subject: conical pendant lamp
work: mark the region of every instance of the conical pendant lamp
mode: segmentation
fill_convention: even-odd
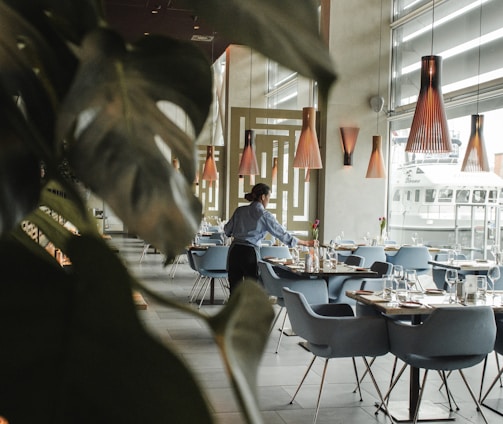
[[[259,174],[259,171],[256,157],[255,152],[253,148],[253,143],[255,135],[253,130],[245,130],[245,143],[242,155],[238,172],[239,176],[246,175],[255,175]]]
[[[465,156],[462,164],[461,171],[466,172],[488,172],[490,171],[487,153],[485,146],[483,135],[483,126],[484,116],[482,115],[475,114],[471,116],[471,132]]]
[[[445,153],[453,151],[448,129],[441,88],[441,56],[430,55],[422,57],[421,72],[421,86],[410,132],[405,151],[416,153]]]
[[[207,145],[207,154],[206,159],[203,170],[202,179],[208,181],[211,185],[213,181],[216,181],[218,177],[217,174],[217,170],[214,155],[213,145]]]
[[[295,156],[293,162],[293,168],[306,168],[306,181],[309,181],[309,169],[320,169],[323,167],[319,148],[315,125],[316,121],[316,111],[314,107],[303,107],[303,119],[302,128]]]
[[[366,178],[385,178],[386,174],[385,170],[384,161],[382,153],[382,139],[380,135],[374,135],[372,142],[373,146],[366,175]]]

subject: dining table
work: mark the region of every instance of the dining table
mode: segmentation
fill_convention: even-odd
[[[280,258],[264,258],[264,260],[281,269],[289,272],[294,276],[305,278],[322,278],[328,281],[329,278],[335,276],[345,276],[357,278],[375,278],[378,276],[377,272],[373,271],[367,268],[348,265],[342,262],[338,262],[336,266],[332,266],[320,265],[319,270],[315,271],[310,271],[306,270],[303,262],[296,263],[290,259]]]
[[[495,314],[503,312],[501,301],[503,297],[503,291],[495,291],[493,295],[487,295],[485,300],[480,298],[471,303],[465,302],[449,303],[449,295],[444,290],[436,289],[427,289],[423,292],[419,291],[411,293],[411,301],[390,300],[383,297],[382,292],[356,291],[347,291],[346,295],[360,303],[371,307],[386,316],[407,316],[414,325],[420,324],[425,316],[429,315],[437,308],[447,308],[462,305],[468,307],[476,305],[487,305],[491,306]],[[411,421],[419,398],[420,387],[419,368],[410,367],[409,394],[409,401],[390,401],[387,406],[387,410],[397,423]],[[422,400],[419,415],[419,421],[429,421],[452,420],[449,412],[430,401]]]
[[[450,261],[443,261],[431,260],[427,262],[436,267],[447,269],[454,269],[460,271],[464,273],[479,274],[486,274],[490,267],[496,265],[495,261],[479,259],[475,260],[456,260]]]

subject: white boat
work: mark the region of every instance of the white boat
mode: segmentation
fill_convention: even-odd
[[[464,249],[473,252],[481,252],[484,258],[489,245],[494,244],[494,240],[500,240],[500,218],[503,202],[503,178],[493,172],[461,172],[457,149],[449,155],[406,155],[407,160],[390,175],[391,197],[388,226],[389,238],[402,244],[411,243],[413,238],[421,238],[425,244],[443,247],[451,247],[459,242]],[[453,140],[453,144],[459,148],[460,140]],[[403,143],[404,138],[400,138],[394,143]]]

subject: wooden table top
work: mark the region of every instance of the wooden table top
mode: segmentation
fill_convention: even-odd
[[[491,293],[488,293],[485,301],[479,299],[473,303],[448,303],[449,294],[423,294],[418,292],[413,295],[414,302],[406,302],[390,301],[382,298],[379,293],[375,294],[370,292],[365,293],[362,291],[347,291],[346,294],[349,298],[353,299],[361,303],[375,307],[375,309],[387,315],[425,315],[429,314],[434,310],[438,308],[447,308],[457,306],[463,306],[468,307],[472,306],[487,305],[492,307],[495,313],[499,313],[503,312],[503,307],[500,302],[503,298],[503,291],[495,291],[497,304],[493,305],[493,297]]]

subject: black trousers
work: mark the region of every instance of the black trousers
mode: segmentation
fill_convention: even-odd
[[[232,295],[233,291],[247,278],[251,279],[255,281],[258,279],[258,273],[257,256],[255,247],[238,244],[232,244],[229,249],[227,264],[228,277],[230,288],[230,294]]]

